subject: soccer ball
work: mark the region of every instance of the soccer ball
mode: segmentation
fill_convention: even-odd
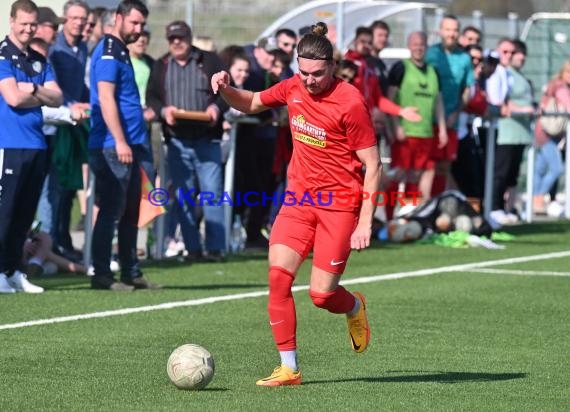
[[[207,386],[214,376],[214,360],[210,352],[201,346],[196,344],[184,344],[173,351],[168,360],[167,365],[167,372],[170,379],[175,386],[181,389],[199,390]]]

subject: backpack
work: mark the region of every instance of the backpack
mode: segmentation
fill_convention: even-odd
[[[568,120],[566,116],[542,116],[540,119],[541,126],[546,133],[551,136],[557,136],[565,132],[567,125],[567,120]],[[558,103],[555,97],[549,97],[546,104],[544,108],[544,112],[551,113],[566,113],[566,108],[562,105]]]

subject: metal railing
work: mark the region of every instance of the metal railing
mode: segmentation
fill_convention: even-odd
[[[498,118],[494,118],[490,120],[487,133],[485,163],[485,177],[483,207],[484,215],[488,221],[492,210],[494,167],[497,123]],[[527,153],[527,172],[525,210],[525,221],[529,223],[533,222],[533,201],[534,179],[534,173],[536,150],[533,144]],[[566,128],[566,138],[565,153],[566,157],[565,166],[565,194],[564,217],[570,220],[570,147],[567,142],[570,137],[570,120]],[[565,116],[570,119],[570,113],[544,112],[538,116],[558,117]],[[511,117],[523,116],[528,117],[528,114],[516,113],[512,113]]]

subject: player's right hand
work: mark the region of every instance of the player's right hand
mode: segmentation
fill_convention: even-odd
[[[219,90],[222,90],[226,88],[230,83],[230,75],[225,71],[221,71],[219,72],[214,74],[211,79],[211,86],[214,93],[215,94],[217,94]]]

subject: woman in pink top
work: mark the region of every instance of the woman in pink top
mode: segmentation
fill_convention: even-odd
[[[556,190],[551,191],[555,186],[556,181],[563,171],[563,162],[560,148],[564,145],[560,144],[565,135],[565,131],[557,136],[551,136],[544,131],[540,122],[536,122],[535,132],[537,151],[535,163],[534,180],[534,208],[535,212],[541,213],[545,211],[545,195],[550,192],[554,198]],[[550,98],[555,98],[558,104],[566,108],[566,111],[570,111],[570,60],[567,60],[562,66],[560,71],[555,78],[548,83],[546,90],[541,100],[541,108],[544,110]]]

